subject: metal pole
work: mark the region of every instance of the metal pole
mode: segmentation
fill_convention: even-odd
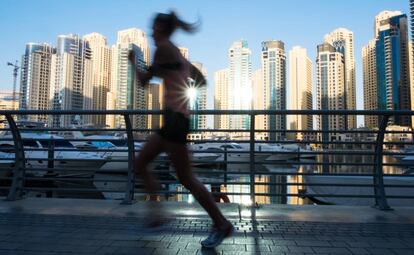
[[[375,207],[377,207],[381,210],[392,210],[387,202],[384,185],[383,174],[383,164],[382,160],[383,156],[383,147],[384,137],[389,117],[389,115],[383,115],[380,125],[376,143],[375,151],[374,164],[375,162],[373,177],[374,185],[375,203]]]
[[[49,175],[53,174],[54,162],[54,141],[52,140],[50,140],[48,144],[48,163],[47,165],[48,169],[52,169],[46,173]]]
[[[125,122],[127,138],[128,152],[128,178],[127,180],[125,196],[123,202],[120,204],[132,204],[133,199],[134,195],[135,182],[134,165],[134,156],[135,152],[134,141],[133,137],[132,126],[129,116],[129,114],[123,114],[123,115]]]
[[[18,62],[16,59],[15,64],[14,64],[10,62],[7,63],[8,66],[13,66],[13,84],[12,101],[12,109],[14,110],[16,109],[15,105],[16,101],[16,93],[17,81],[18,71],[20,67],[18,66]]]
[[[54,144],[55,144],[53,140],[50,140],[48,143],[48,159],[47,168],[49,169],[44,177],[52,177],[54,174],[54,170],[53,172],[54,166]],[[53,191],[46,191],[46,197],[53,197]],[[47,182],[51,185],[53,185],[53,181],[49,181]]]
[[[228,159],[227,154],[227,148],[225,145],[224,150],[224,166],[223,164],[224,170],[224,184],[227,189],[228,176],[227,173],[227,164],[228,166],[227,157]]]
[[[22,189],[24,185],[25,179],[25,159],[23,143],[21,137],[20,133],[15,122],[11,114],[6,114],[5,116],[8,122],[10,130],[12,134],[14,144],[15,160],[15,166],[13,170],[13,177],[12,184],[10,188],[9,193],[6,199],[8,201],[13,201],[22,198]]]
[[[255,205],[256,207],[255,192],[255,152],[255,114],[252,112],[250,115],[250,166],[250,197],[252,205],[252,216],[254,220],[255,218]]]
[[[18,71],[19,67],[17,65],[17,60],[16,63],[14,67],[13,78],[14,76],[13,83],[13,90],[12,101],[13,99],[12,106],[13,110],[15,109],[16,99],[16,95],[17,79]]]

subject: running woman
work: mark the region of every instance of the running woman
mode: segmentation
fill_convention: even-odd
[[[189,116],[187,90],[189,86],[189,78],[193,79],[197,85],[206,85],[205,79],[201,72],[182,56],[179,50],[170,39],[173,34],[178,28],[190,33],[196,32],[197,26],[183,21],[177,17],[175,13],[171,12],[167,14],[163,13],[156,14],[153,22],[152,33],[156,48],[152,65],[144,72],[134,68],[141,85],[146,85],[152,77],[156,76],[163,79],[163,83],[165,87],[163,127],[155,134],[151,135],[139,154],[135,155],[135,173],[143,178],[147,192],[153,198],[161,187],[153,174],[148,168],[148,164],[156,158],[160,153],[165,152],[169,155],[172,163],[175,168],[179,180],[191,193],[210,216],[213,222],[213,227],[208,237],[200,243],[206,248],[213,248],[222,243],[224,239],[232,234],[234,227],[223,215],[216,204],[211,194],[202,183],[195,178],[190,166],[189,155],[187,147],[187,135],[189,131]],[[152,222],[154,226],[162,224],[160,216],[161,206],[152,204],[151,212]],[[132,51],[129,56],[131,60],[136,59]]]

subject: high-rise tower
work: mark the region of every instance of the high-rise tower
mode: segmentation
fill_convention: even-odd
[[[148,96],[147,100],[148,106],[148,110],[159,110],[163,109],[164,91],[164,89],[163,84],[159,83],[150,83],[149,85],[148,92]],[[153,129],[157,129],[161,128],[162,120],[162,115],[159,115],[156,114],[148,116],[148,128]]]
[[[140,69],[144,69],[149,61],[149,51],[146,36],[141,30],[134,28],[123,30],[118,32],[118,37],[117,44],[112,46],[111,69],[111,75],[110,90],[107,95],[108,96],[107,108],[110,109],[124,110],[131,109],[147,109],[148,90],[141,86],[135,75],[135,71],[132,64],[128,58],[129,52],[133,51],[135,54],[135,66]],[[134,128],[147,128],[147,116],[138,115],[134,115],[132,120]],[[124,123],[123,116],[108,116],[106,122],[111,127],[124,127]]]
[[[228,102],[229,104],[229,94],[228,96],[229,91],[228,84],[229,69],[223,69],[214,73],[214,110],[225,110],[229,109]],[[214,115],[214,129],[229,129],[229,115]]]
[[[402,15],[402,12],[400,11],[392,11],[386,10],[379,13],[379,14],[375,16],[374,21],[374,38],[377,38],[379,34],[379,30],[383,21],[387,20],[392,17],[400,15]]]
[[[55,52],[54,48],[47,44],[27,43],[25,53],[22,57],[21,76],[19,108],[23,110],[48,110],[50,106],[49,97],[51,82],[52,56]],[[47,122],[49,116],[41,115],[31,115],[26,116],[29,120],[43,122]]]
[[[77,35],[73,34],[63,35],[58,36],[56,54],[52,56],[52,61],[51,92],[52,109],[59,110],[73,110],[92,109],[92,105],[93,89],[91,80],[92,71],[91,50],[88,43],[84,41]],[[61,116],[55,115],[50,119],[52,126],[68,126],[74,122],[78,123],[89,124],[91,121],[90,116],[77,116],[63,115]]]
[[[228,109],[237,110],[250,110],[251,108],[252,93],[251,80],[252,71],[251,60],[251,51],[248,47],[247,41],[241,40],[233,43],[228,52],[228,55],[230,63],[229,67],[228,102]],[[235,129],[246,129],[250,128],[250,123],[249,116],[233,115],[229,117],[230,128]]]
[[[105,37],[98,33],[92,33],[87,35],[83,36],[83,40],[89,43],[92,53],[92,84],[93,90],[92,105],[92,109],[99,110],[105,110],[107,103],[107,93],[109,89],[110,73],[111,54],[110,49],[107,45],[107,41]],[[106,115],[93,115],[92,118],[92,123],[101,126],[105,125]]]
[[[262,51],[261,56],[263,80],[264,93],[267,104],[267,109],[272,110],[286,110],[286,56],[283,42],[281,41],[271,40],[273,41],[268,41],[262,42]],[[269,134],[270,140],[280,140],[286,137],[284,130],[286,130],[286,115],[270,115],[268,118],[268,129],[273,130],[282,130],[279,132],[273,132]]]
[[[378,110],[378,94],[376,62],[375,40],[371,40],[367,45],[362,48],[363,73],[364,100],[364,110]],[[378,117],[371,115],[364,116],[365,127],[372,128],[378,127]]]
[[[198,86],[196,93],[196,97],[192,100],[190,100],[190,109],[193,110],[206,110],[207,106],[207,86],[200,86],[199,88]],[[206,115],[192,115],[190,121],[190,125],[192,129],[206,129],[207,125],[207,120]],[[202,73],[206,80],[208,74],[206,69],[201,62],[192,62],[193,65]],[[190,85],[191,87],[191,82]]]
[[[345,97],[344,96],[345,103],[345,109],[350,110],[356,110],[356,85],[355,70],[354,47],[354,43],[353,32],[347,29],[343,28],[338,28],[329,34],[325,35],[324,40],[333,46],[337,52],[343,53],[344,60],[345,90],[344,89]],[[347,118],[345,129],[352,129],[357,127],[356,116],[354,115],[345,116],[346,120]]]
[[[141,50],[143,54],[143,59],[147,67],[150,63],[150,50],[148,40],[146,34],[141,30],[137,28],[130,28],[124,30],[118,31],[117,42],[117,44],[130,44],[132,43],[138,46]]]
[[[408,27],[406,14],[394,16],[387,19],[382,20],[378,29],[378,36],[376,39],[376,64],[377,72],[378,94],[378,108],[381,110],[411,110],[410,77],[409,58],[408,35]],[[411,126],[411,116],[396,116],[390,118],[390,124],[395,124],[405,126]]]
[[[264,87],[262,69],[257,69],[259,70],[254,71],[252,77],[252,81],[253,95],[252,93],[253,101],[253,110],[264,110],[268,109],[268,100],[266,100],[266,96]],[[268,130],[268,115],[257,115],[255,118],[255,129],[260,130]],[[255,139],[260,140],[268,140],[269,136],[269,132],[256,132],[255,135]]]
[[[289,50],[289,70],[290,84],[289,88],[290,90],[289,109],[294,110],[312,110],[312,63],[310,59],[307,55],[307,49],[297,46]],[[291,117],[290,129],[295,130],[303,130],[305,131],[296,133],[295,140],[309,140],[311,135],[304,130],[313,130],[313,115],[295,115]]]
[[[345,91],[344,58],[342,53],[336,51],[335,47],[325,41],[325,43],[317,46],[317,57],[316,61],[317,67],[316,74],[317,72],[317,102],[319,110],[345,110]],[[344,130],[346,125],[346,118],[342,115],[323,115],[317,117],[318,126],[318,130],[326,131],[331,130]],[[333,141],[338,140],[338,133],[334,132],[330,133],[323,133],[319,134],[319,140],[326,141]]]
[[[410,10],[411,38],[411,46],[409,49],[410,53],[410,65],[411,69],[410,74],[411,78],[410,80],[411,90],[410,88],[411,96],[411,110],[414,111],[414,0],[410,0]],[[412,127],[414,130],[414,116],[412,116],[411,121]]]

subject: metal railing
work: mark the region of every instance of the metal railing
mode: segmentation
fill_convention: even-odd
[[[193,164],[204,165],[214,163],[214,167],[197,169],[196,174],[206,177],[204,183],[212,186],[212,193],[219,199],[224,196],[232,196],[249,197],[249,202],[253,205],[257,204],[257,198],[282,198],[286,200],[291,197],[306,198],[313,201],[317,198],[344,198],[373,199],[375,206],[382,210],[390,209],[388,199],[414,199],[413,195],[401,194],[387,195],[386,189],[414,189],[411,181],[406,184],[387,184],[383,181],[393,177],[411,180],[414,176],[402,173],[403,169],[410,174],[412,164],[396,160],[390,163],[384,162],[384,157],[414,156],[414,152],[385,150],[383,146],[405,148],[413,144],[411,130],[395,131],[386,130],[390,119],[395,116],[413,116],[413,111],[359,111],[338,110],[334,111],[314,110],[256,110],[252,111],[234,110],[205,110],[190,112],[197,115],[240,115],[247,116],[249,121],[249,129],[201,129],[191,131],[198,133],[244,133],[243,139],[229,139],[225,140],[207,139],[188,141],[192,143],[219,143],[224,145],[235,142],[249,146],[244,150],[233,150],[222,146],[222,151],[207,149],[193,151],[193,153],[215,153],[222,157],[214,162],[207,160],[195,160]],[[6,118],[8,126],[4,131],[9,131],[12,135],[0,137],[0,165],[0,188],[7,196],[8,200],[20,199],[31,192],[43,192],[48,196],[52,196],[56,193],[123,193],[123,203],[128,204],[133,203],[135,194],[145,194],[140,187],[143,183],[135,178],[133,162],[135,152],[140,152],[135,147],[135,142],[142,142],[148,134],[156,130],[141,128],[133,128],[131,117],[135,115],[141,116],[158,115],[163,111],[129,110],[109,110],[59,111],[49,110],[47,111],[0,111]],[[256,116],[288,116],[290,115],[331,116],[377,116],[381,120],[378,130],[345,129],[341,130],[277,130],[257,129]],[[47,116],[62,115],[118,115],[123,117],[125,128],[88,128],[76,127],[54,128],[19,128],[14,118],[21,116],[29,117],[37,115]],[[52,138],[32,138],[21,135],[28,132],[47,132],[57,134],[68,131],[109,132],[123,132],[127,146],[122,149],[116,148],[64,148],[56,146],[58,139]],[[179,184],[171,167],[154,169],[155,173],[170,176],[161,180],[164,189],[159,192],[167,196],[189,194],[184,190],[172,190],[168,187]],[[346,194],[329,191],[325,193],[310,193],[306,191],[316,187],[334,187],[371,188],[374,194]],[[339,177],[372,178],[372,183],[347,183],[338,178],[336,183],[328,183],[321,180],[314,182],[308,181],[310,177]],[[350,141],[321,139],[323,134],[351,134],[372,135],[364,139],[356,138]],[[297,150],[268,151],[256,148],[258,144],[282,147],[292,143],[298,146]],[[64,152],[98,153],[102,158],[64,158]],[[411,140],[401,141],[384,141],[385,134],[398,134],[411,136]],[[107,183],[121,188],[98,188],[93,185],[86,187],[79,187],[78,182]],[[102,171],[101,165],[118,162],[125,163],[122,170]],[[257,133],[284,134],[281,139],[256,140]],[[86,137],[65,139],[71,142],[112,141],[105,138],[93,139]],[[311,138],[304,140],[290,140],[285,138],[300,132],[308,134]],[[94,178],[99,173],[123,174],[122,178],[109,177],[101,179]],[[257,159],[270,153],[286,159],[278,160]],[[34,147],[24,145],[30,141],[44,142],[49,146]],[[115,159],[104,155],[114,153],[126,153],[126,157]],[[232,185],[243,188],[243,192],[228,191],[227,187]],[[294,166],[302,171],[286,171],[281,167],[286,165]],[[388,174],[384,172],[384,167],[400,169],[396,173]],[[154,163],[164,165],[169,160],[165,157],[157,159]],[[352,158],[368,157],[367,162],[358,162]],[[287,176],[303,179],[289,183]],[[229,181],[229,176],[236,176],[243,181]],[[335,157],[347,158],[349,162],[338,162]],[[303,145],[313,146],[313,150],[301,150]],[[80,169],[76,166],[82,163],[93,165]],[[287,191],[287,187],[295,187],[296,192],[291,193]],[[306,161],[300,159],[307,156],[316,159]],[[256,180],[262,176],[269,177],[267,181]],[[8,141],[13,143],[10,147],[1,146]],[[354,166],[356,171],[341,171]],[[66,187],[59,187],[56,183],[66,183]],[[267,187],[268,191],[260,191],[260,187]],[[71,163],[74,167],[60,167]],[[273,192],[274,188],[279,186],[279,192]],[[242,170],[233,166],[244,166]],[[270,166],[263,170],[263,165]]]

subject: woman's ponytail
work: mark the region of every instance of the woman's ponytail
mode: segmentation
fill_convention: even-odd
[[[171,11],[169,15],[170,15],[172,20],[175,25],[176,28],[180,28],[185,31],[191,33],[193,33],[197,31],[200,25],[200,22],[198,21],[195,23],[188,23],[178,18],[178,17],[174,11]]]

